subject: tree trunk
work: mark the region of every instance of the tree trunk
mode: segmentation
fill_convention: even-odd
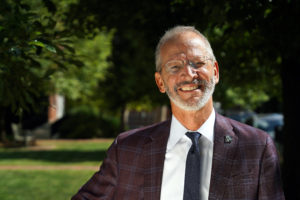
[[[119,133],[126,131],[125,130],[125,125],[124,116],[126,108],[126,105],[122,105],[121,108],[121,109],[120,113],[121,111],[120,116],[120,122]]]
[[[0,142],[5,142],[6,138],[5,127],[5,109],[2,107],[0,107],[0,135],[1,133],[0,138]]]
[[[283,60],[282,75],[283,94],[284,116],[284,149],[283,158],[284,158],[282,170],[283,174],[284,192],[285,190],[286,199],[300,199],[300,191],[298,188],[300,184],[300,156],[298,155],[300,147],[299,143],[300,141],[299,127],[298,125],[300,109],[300,101],[298,93],[300,92],[299,75],[296,71],[297,68],[300,68],[299,60],[293,58],[289,59]]]

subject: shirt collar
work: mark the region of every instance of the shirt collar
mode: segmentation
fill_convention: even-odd
[[[167,151],[173,148],[176,144],[183,136],[187,132],[191,130],[186,129],[176,118],[173,114],[172,117],[172,118],[170,130],[170,135],[168,141],[167,147]],[[197,131],[198,132],[202,134],[202,136],[206,137],[209,141],[213,143],[214,135],[215,114],[215,113],[214,109],[213,109],[209,117]]]

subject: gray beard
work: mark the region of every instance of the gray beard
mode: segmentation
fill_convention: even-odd
[[[206,82],[206,80],[204,86],[204,91],[202,96],[197,102],[191,103],[184,101],[178,96],[172,95],[168,87],[164,88],[166,89],[166,92],[169,98],[175,105],[184,110],[189,111],[195,111],[199,110],[204,107],[212,96],[215,88],[215,77],[213,76],[210,80],[210,82]]]

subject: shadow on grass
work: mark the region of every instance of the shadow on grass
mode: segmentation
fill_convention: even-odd
[[[103,160],[105,158],[106,154],[106,150],[88,151],[65,150],[52,150],[50,151],[45,150],[41,151],[35,151],[13,152],[0,152],[0,159],[18,160],[23,159],[27,159],[40,161],[57,162],[67,163],[78,162],[95,161],[99,162]]]

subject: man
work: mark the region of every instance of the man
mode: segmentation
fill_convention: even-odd
[[[138,199],[159,200],[191,200],[195,199],[251,200],[258,199],[281,200],[285,199],[281,187],[278,159],[275,147],[270,137],[264,132],[224,117],[214,112],[212,96],[215,86],[219,81],[219,67],[208,41],[202,34],[192,27],[178,26],[167,31],[158,44],[156,52],[156,68],[155,79],[160,92],[165,93],[169,96],[172,110],[172,119],[167,121],[150,126],[125,132],[119,135],[109,149],[100,170],[86,183],[72,199],[76,200],[83,199],[103,199],[134,200]]]

